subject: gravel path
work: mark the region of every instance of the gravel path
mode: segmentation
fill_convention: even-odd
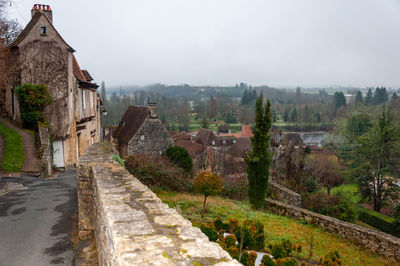
[[[26,176],[19,178],[0,178],[0,184],[7,182],[7,189],[12,190],[4,195],[0,196],[0,266],[39,265],[51,265],[55,264],[66,265],[72,265],[73,257],[73,248],[70,240],[72,231],[73,220],[72,216],[76,212],[77,206],[75,178],[75,171],[69,171],[61,174],[58,178],[42,179]]]

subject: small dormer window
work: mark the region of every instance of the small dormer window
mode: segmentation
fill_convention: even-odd
[[[40,35],[42,36],[46,36],[47,34],[47,26],[41,26],[40,29]]]
[[[145,135],[140,135],[140,140],[143,141],[145,140]]]
[[[223,144],[225,145],[226,144],[226,140],[223,140]]]
[[[233,143],[236,143],[236,140],[233,140]]]
[[[215,145],[215,141],[213,139],[212,143],[213,147]]]

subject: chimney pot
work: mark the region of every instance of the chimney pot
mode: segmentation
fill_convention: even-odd
[[[49,5],[35,4],[34,5],[31,11],[32,18],[36,12],[43,12],[49,20],[53,23],[53,16],[51,8]]]

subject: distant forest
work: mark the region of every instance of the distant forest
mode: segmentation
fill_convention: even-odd
[[[103,120],[104,126],[116,126],[129,105],[146,106],[148,102],[156,102],[158,106],[158,113],[159,117],[169,130],[189,131],[195,129],[192,125],[197,123],[197,127],[207,128],[209,124],[216,121],[228,124],[252,124],[254,120],[254,108],[256,97],[261,93],[271,101],[275,124],[319,126],[332,124],[336,117],[344,116],[344,109],[347,103],[365,99],[369,105],[374,104],[374,97],[383,99],[378,102],[387,101],[392,93],[383,88],[369,89],[368,93],[352,88],[343,88],[339,91],[332,89],[277,89],[266,86],[253,86],[241,83],[231,87],[200,86],[180,85],[169,86],[157,84],[140,88],[134,87],[108,90],[103,82],[101,89],[101,97],[108,113]]]

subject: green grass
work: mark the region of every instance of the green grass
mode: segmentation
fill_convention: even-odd
[[[334,234],[327,232],[320,228],[297,221],[286,217],[273,214],[266,211],[256,211],[251,209],[250,205],[246,202],[235,201],[218,197],[211,197],[207,198],[207,211],[204,219],[201,218],[201,211],[203,196],[190,194],[161,191],[157,191],[158,196],[171,207],[179,207],[183,216],[191,221],[195,226],[199,226],[203,222],[209,222],[219,218],[225,221],[232,217],[241,220],[250,219],[254,219],[258,220],[264,224],[266,232],[266,247],[270,243],[275,243],[289,238],[292,242],[302,245],[303,249],[301,257],[306,258],[307,246],[310,240],[310,236],[314,236],[313,247],[313,259],[316,260],[332,251],[338,250],[342,258],[343,265],[399,265],[399,263],[381,256],[372,253],[368,250],[359,247],[341,238]]]
[[[355,184],[344,184],[339,186],[331,189],[331,193],[336,194],[340,194],[347,198],[349,200],[354,204],[358,204],[362,199],[362,197],[360,193],[359,192],[358,186]]]
[[[19,172],[22,170],[22,166],[24,162],[25,158],[24,150],[23,149],[21,136],[15,131],[5,126],[4,124],[0,123],[0,134],[3,136],[5,145],[3,157],[1,164],[1,169],[6,172]]]

